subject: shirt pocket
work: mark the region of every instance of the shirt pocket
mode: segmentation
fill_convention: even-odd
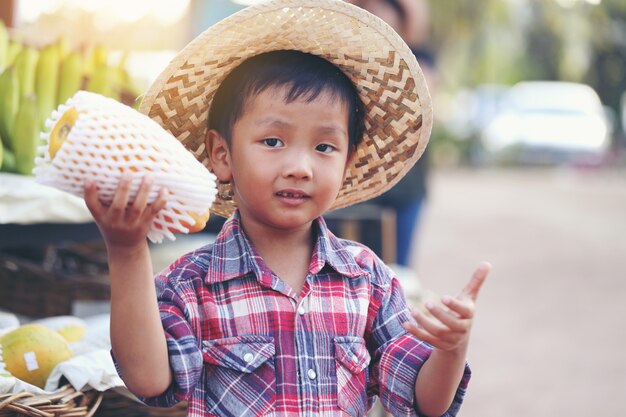
[[[371,359],[363,338],[351,336],[334,337],[336,371],[337,381],[337,399],[339,408],[353,416],[365,416],[367,405],[367,386],[369,373],[368,368]]]
[[[207,412],[213,415],[220,416],[261,416],[273,412],[276,394],[275,346],[273,337],[251,335],[203,341],[202,352],[204,364]]]

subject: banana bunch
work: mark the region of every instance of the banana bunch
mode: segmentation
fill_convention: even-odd
[[[12,172],[28,175],[32,174],[37,147],[41,144],[40,133],[45,127],[45,121],[59,104],[64,103],[79,90],[83,89],[110,97],[129,105],[136,105],[136,99],[139,93],[127,71],[125,57],[114,62],[113,56],[107,48],[101,45],[83,47],[79,50],[73,49],[67,37],[61,36],[56,42],[37,48],[30,46],[11,38],[10,33],[0,19],[0,171]]]

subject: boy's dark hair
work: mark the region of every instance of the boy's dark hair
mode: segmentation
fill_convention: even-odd
[[[233,70],[223,81],[216,92],[208,116],[208,128],[217,130],[230,145],[233,125],[243,114],[246,101],[271,87],[288,87],[285,99],[287,104],[301,98],[309,102],[314,100],[323,92],[330,92],[334,97],[346,104],[349,113],[348,124],[349,145],[351,149],[359,143],[363,136],[365,111],[364,106],[353,83],[338,67],[321,57],[295,50],[281,50],[268,52],[249,58]]]

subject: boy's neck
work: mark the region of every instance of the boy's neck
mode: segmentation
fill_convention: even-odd
[[[264,227],[259,227],[252,222],[247,223],[242,216],[241,223],[247,237],[262,257],[267,266],[280,278],[293,288],[296,294],[300,294],[307,276],[315,240],[312,222],[297,229],[283,230]]]

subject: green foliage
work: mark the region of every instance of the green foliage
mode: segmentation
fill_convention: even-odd
[[[485,83],[513,84],[521,80],[563,80],[587,83],[596,89],[604,103],[611,106],[617,113],[620,95],[626,90],[626,0],[604,0],[596,5],[584,0],[535,0],[517,1],[485,0],[479,1],[433,0],[429,2],[431,10],[432,22],[431,47],[437,54],[442,89],[453,91],[460,87],[473,87]]]

